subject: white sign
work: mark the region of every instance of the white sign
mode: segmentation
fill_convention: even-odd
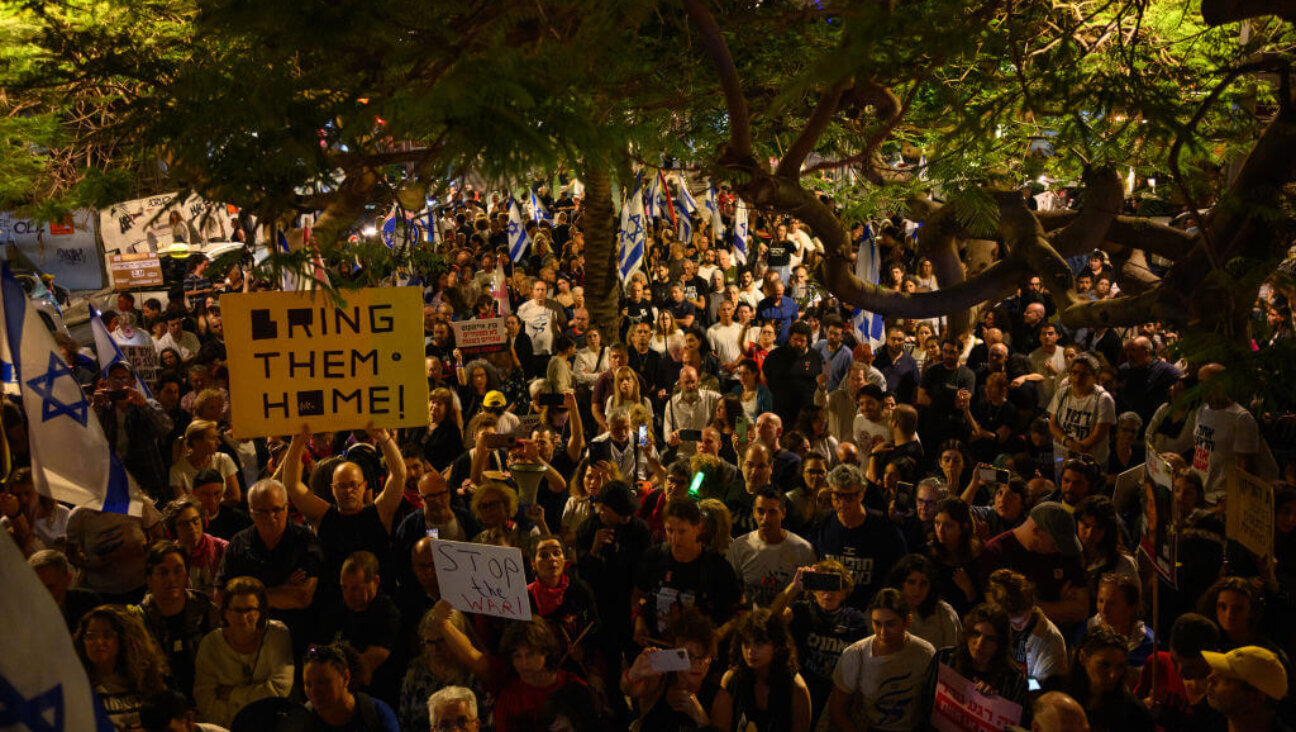
[[[456,345],[464,354],[475,354],[493,352],[503,350],[508,337],[505,318],[486,318],[451,322]]]
[[[193,246],[206,242],[229,241],[233,234],[236,222],[230,207],[192,195],[182,203],[177,201],[174,192],[115,204],[100,213],[100,228],[106,253],[165,253],[173,243],[180,242]]]
[[[18,217],[11,213],[0,212],[0,245],[15,246],[24,259],[43,273],[53,274],[57,285],[73,290],[93,290],[103,287],[103,274],[94,231],[94,213],[87,208],[75,211],[66,219],[59,222],[44,223]]]
[[[435,541],[433,553],[441,596],[461,612],[476,613],[518,620],[530,620],[532,616],[521,549],[483,544],[447,541]]]
[[[932,726],[940,732],[996,732],[1021,721],[1022,706],[998,696],[987,696],[979,692],[972,681],[962,676],[949,666],[941,664],[938,669],[938,678],[932,715]]]

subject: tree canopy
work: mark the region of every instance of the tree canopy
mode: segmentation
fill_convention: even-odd
[[[846,302],[900,317],[957,312],[1015,290],[1027,273],[1042,274],[1068,324],[1114,324],[1156,319],[1222,332],[1233,330],[1260,280],[1248,276],[1274,262],[1291,236],[1290,183],[1296,148],[1289,74],[1295,37],[1285,5],[1263,0],[1165,0],[770,2],[747,0],[543,0],[533,3],[410,3],[399,0],[246,3],[241,0],[70,0],[54,3],[1,1],[0,202],[53,216],[63,208],[179,188],[245,207],[270,220],[321,210],[315,237],[324,249],[339,246],[360,215],[407,193],[412,200],[469,169],[498,178],[568,167],[592,182],[591,211],[590,261],[610,261],[615,239],[603,176],[628,181],[635,164],[660,165],[665,156],[726,181],[757,207],[793,214],[809,224],[829,252],[818,279]],[[846,221],[900,211],[925,223],[919,247],[935,262],[942,291],[912,296],[881,290],[850,275]],[[1118,215],[1129,169],[1199,215],[1195,235]],[[1098,304],[1077,301],[1061,257],[1097,247],[1109,251],[1127,296]],[[1083,182],[1081,212],[1047,217],[1027,211],[1017,188],[1044,174]],[[994,238],[1003,244],[1004,259],[963,283],[957,245],[969,238]],[[827,170],[856,172],[855,184],[831,183],[840,212],[816,197]],[[1175,260],[1164,282],[1146,270],[1143,251]]]

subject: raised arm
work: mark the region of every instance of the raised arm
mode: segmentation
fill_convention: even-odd
[[[303,424],[302,428],[292,439],[284,459],[282,479],[290,500],[300,513],[313,525],[317,526],[329,509],[330,504],[312,492],[301,481],[301,462],[302,454],[311,434],[308,426]]]
[[[370,426],[366,428],[368,434],[380,447],[389,474],[381,492],[375,501],[380,518],[389,534],[395,514],[401,503],[407,472],[404,460],[390,431]]]
[[[574,392],[564,393],[564,404],[568,411],[569,416],[570,436],[567,446],[568,456],[573,463],[577,463],[586,444],[580,411],[576,402]]]

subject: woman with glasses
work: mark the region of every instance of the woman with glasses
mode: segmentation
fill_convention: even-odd
[[[1059,386],[1047,410],[1050,416],[1049,429],[1054,441],[1055,461],[1074,453],[1088,454],[1101,465],[1106,464],[1109,452],[1108,443],[1109,432],[1116,421],[1115,404],[1111,395],[1097,384],[1099,365],[1097,358],[1087,353],[1078,353],[1068,368],[1069,383],[1065,387]]]
[[[387,704],[362,692],[350,691],[351,673],[346,655],[334,645],[311,646],[303,657],[303,686],[316,726],[325,729],[352,732],[401,732],[396,716]]]
[[[101,605],[82,618],[75,637],[75,645],[90,682],[116,728],[124,732],[139,728],[139,714],[145,699],[151,693],[166,688],[167,667],[163,653],[138,617],[123,605]],[[31,658],[30,662],[39,663],[39,659]]]
[[[1107,475],[1107,485],[1115,485],[1116,476],[1125,471],[1144,463],[1146,459],[1144,443],[1139,439],[1143,424],[1143,420],[1138,413],[1131,411],[1120,414],[1116,420],[1116,427],[1109,458],[1104,467]]]
[[[223,627],[209,633],[200,644],[195,665],[194,694],[202,720],[228,728],[239,711],[251,702],[270,697],[286,697],[291,689],[295,670],[290,632],[283,623],[269,618],[266,588],[260,581],[251,577],[235,577],[226,584],[220,600],[220,613]]]
[[[689,663],[688,670],[664,672],[655,669],[653,655],[670,651],[652,647],[645,648],[621,678],[621,691],[638,702],[640,732],[678,732],[707,728],[711,725],[710,711],[719,689],[717,681],[710,673],[711,663],[717,652],[717,639],[715,629],[710,619],[698,610],[690,608],[683,611],[672,624],[667,634],[668,648],[685,650]]]
[[[430,724],[422,727],[407,727],[403,729],[428,729],[432,732],[477,732],[481,727],[481,716],[489,718],[489,712],[484,712],[479,716],[477,697],[472,690],[459,686],[448,686],[437,691],[427,699],[425,711]]]
[[[518,496],[516,491],[506,483],[498,480],[487,480],[473,493],[470,505],[473,516],[483,528],[471,541],[477,543],[523,548],[528,540],[547,532],[547,528],[542,519],[526,527],[516,520],[518,512]]]
[[[451,651],[442,628],[442,623],[447,623],[476,648],[478,644],[465,616],[445,603],[426,612],[418,626],[420,653],[410,662],[402,683],[399,708],[399,721],[403,730],[423,730],[436,727],[429,718],[430,710],[429,697],[447,688],[465,688],[474,696],[474,706],[481,705],[480,715],[489,719],[492,700],[478,676]]]
[[[203,516],[201,504],[193,496],[187,496],[170,503],[163,520],[168,531],[187,554],[190,588],[196,591],[211,594],[215,588],[214,582],[228,544],[227,540],[205,533]]]

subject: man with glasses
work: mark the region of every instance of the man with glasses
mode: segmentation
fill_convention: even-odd
[[[281,621],[291,629],[295,653],[305,649],[309,637],[310,617],[307,612],[313,605],[320,575],[325,565],[324,553],[313,532],[303,526],[288,521],[288,494],[282,483],[272,479],[265,479],[254,484],[247,494],[253,526],[239,532],[229,542],[215,585],[222,588],[231,578],[247,576],[256,578],[264,584],[272,617]]]
[[[431,732],[476,732],[480,727],[481,723],[478,717],[477,699],[470,689],[460,686],[448,686],[440,689],[431,695],[427,701]]]
[[[435,470],[422,474],[417,486],[422,508],[407,515],[396,528],[392,538],[392,565],[402,590],[417,589],[418,583],[412,571],[412,552],[416,544],[428,536],[437,539],[467,542],[482,529],[468,510],[454,506],[451,502],[451,494],[445,478]]]
[[[820,491],[827,491],[828,460],[826,456],[812,451],[802,461],[800,482],[795,488],[786,492],[787,512],[784,523],[787,528],[802,537],[808,539],[812,537],[817,527],[816,517],[820,513],[819,498]]]
[[[824,518],[815,537],[813,545],[819,558],[838,560],[851,574],[855,586],[846,603],[862,611],[867,608],[877,590],[881,588],[894,563],[908,552],[903,534],[879,513],[866,509],[863,504],[863,477],[857,466],[839,465],[828,474],[827,482],[831,491],[833,512]]]
[[[380,494],[372,500],[368,494],[369,487],[360,466],[350,461],[339,463],[332,473],[332,493],[336,504],[330,503],[316,495],[300,480],[302,454],[311,434],[304,424],[302,430],[294,436],[285,457],[283,480],[293,504],[316,530],[327,559],[325,575],[330,590],[335,589],[342,563],[354,552],[362,550],[373,552],[383,566],[388,564],[393,521],[402,499],[406,474],[405,462],[390,432],[382,429],[367,429],[369,437],[380,446],[388,474]]]

